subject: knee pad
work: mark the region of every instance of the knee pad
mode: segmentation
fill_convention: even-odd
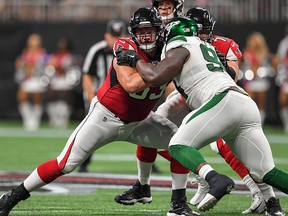
[[[168,150],[159,150],[161,151],[157,150],[157,153],[163,157],[164,158],[168,160],[169,161],[173,160],[172,159],[171,155],[169,154]]]
[[[38,174],[42,181],[46,183],[47,184],[53,181],[60,176],[64,174],[64,172],[63,174],[60,167],[58,164],[57,159],[52,159],[54,160],[50,160],[40,165],[37,169]]]

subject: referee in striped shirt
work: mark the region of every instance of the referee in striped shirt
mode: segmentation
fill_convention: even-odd
[[[93,45],[89,50],[84,62],[82,70],[83,73],[82,78],[83,95],[86,112],[88,112],[89,106],[91,101],[97,92],[98,89],[102,84],[105,79],[113,58],[113,52],[112,50],[114,42],[121,36],[126,36],[126,23],[120,20],[112,20],[107,23],[106,31],[104,35],[104,39],[101,41]],[[90,162],[91,158],[90,157],[85,161],[83,162],[78,171],[81,172],[87,172],[87,167]]]

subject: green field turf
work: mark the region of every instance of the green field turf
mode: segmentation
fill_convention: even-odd
[[[153,191],[153,203],[144,205],[140,204],[133,206],[121,206],[113,201],[114,196],[123,191],[123,189],[97,189],[96,193],[76,195],[47,195],[33,194],[32,198],[20,204],[11,212],[10,216],[17,215],[34,216],[55,215],[71,216],[74,215],[104,215],[111,216],[116,215],[131,216],[166,215],[169,208],[169,204],[171,191]],[[49,129],[48,124],[43,124],[40,130],[36,132],[26,132],[22,130],[20,122],[10,122],[0,121],[0,171],[31,171],[41,163],[49,159],[55,158],[61,151],[75,123],[72,124],[68,130],[61,130]],[[93,161],[89,168],[89,172],[105,173],[137,174],[135,154],[136,146],[129,143],[121,142],[115,142],[98,150],[93,156]],[[239,195],[232,191],[232,194],[224,197],[213,210],[203,214],[217,216],[229,215],[233,216],[242,215],[241,212],[250,205],[251,199],[249,195]],[[288,172],[288,136],[284,135],[281,128],[265,127],[265,131],[268,136],[274,137],[274,141],[271,146],[275,160],[277,166]],[[223,159],[211,151],[208,146],[201,150],[201,151],[207,159],[218,172],[226,174],[230,176],[235,180],[239,180],[238,176],[233,172]],[[162,175],[169,176],[169,163],[159,156],[156,163],[162,172],[156,175]],[[283,207],[288,214],[288,197],[280,195],[280,200]],[[277,135],[281,138],[278,142],[273,135]],[[287,139],[287,144],[283,143],[283,139]],[[188,193],[188,200],[193,194]]]

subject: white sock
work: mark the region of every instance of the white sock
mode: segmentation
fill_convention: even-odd
[[[141,185],[145,185],[146,184],[150,185],[150,179],[153,163],[143,162],[138,159],[137,158],[138,174],[138,180],[140,181]]]
[[[37,171],[37,167],[24,181],[24,186],[27,190],[28,191],[30,192],[35,190],[47,184],[43,182],[39,176]]]
[[[206,176],[210,171],[215,170],[208,164],[206,164],[200,168],[198,175],[204,179],[205,179]]]
[[[248,173],[242,180],[243,180],[245,184],[249,189],[252,195],[253,195],[260,191],[260,190],[257,185]]]
[[[21,115],[23,122],[23,126],[26,128],[28,128],[29,122],[28,124],[31,112],[31,108],[32,108],[30,104],[31,103],[25,102],[21,103],[20,102],[18,109],[19,107],[19,111]]]
[[[258,186],[263,195],[265,201],[268,201],[269,199],[269,198],[273,197],[277,197],[276,196],[273,190],[272,186],[269,185],[265,183],[257,183]]]
[[[186,174],[179,174],[174,173],[170,174],[172,175],[172,190],[183,189],[187,188],[186,187],[189,174],[190,173]]]

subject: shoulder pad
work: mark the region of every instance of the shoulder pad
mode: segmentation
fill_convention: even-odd
[[[236,56],[236,59],[240,59],[242,56],[242,54],[239,48],[239,45],[233,40],[229,38],[215,35],[213,35],[212,40],[212,44],[216,49],[217,50],[224,54],[227,58],[228,52],[231,56],[232,52],[235,58]]]
[[[138,52],[138,50],[137,46],[134,41],[130,38],[125,37],[121,37],[114,43],[113,48],[114,57],[115,55],[116,50],[120,47],[122,47],[122,49],[127,50],[133,50],[137,52]]]

